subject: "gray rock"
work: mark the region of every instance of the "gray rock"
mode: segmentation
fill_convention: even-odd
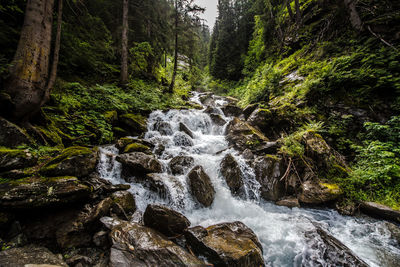
[[[223,159],[220,166],[221,170],[221,173],[225,180],[233,195],[239,195],[243,190],[243,181],[242,177],[243,175],[240,169],[239,165],[235,159],[231,154],[227,154]]]
[[[127,191],[119,191],[112,194],[111,197],[113,201],[112,210],[117,216],[122,217],[132,215],[136,210],[136,204],[134,196],[129,192]]]
[[[38,265],[47,265],[67,267],[68,265],[62,260],[54,254],[50,252],[47,248],[33,245],[18,248],[14,248],[0,252],[0,266],[25,267],[31,265],[31,266]]]
[[[179,125],[179,130],[185,133],[193,139],[194,138],[194,134],[193,133],[184,123],[180,122]]]
[[[194,144],[191,138],[186,134],[181,132],[176,132],[173,138],[173,143],[174,141],[175,146],[182,146],[186,147],[189,146],[193,146]]]
[[[28,144],[26,145],[32,144],[32,140],[26,133],[23,129],[16,125],[0,117],[0,146],[11,147],[16,147],[21,145]]]
[[[211,206],[214,200],[215,195],[215,191],[212,185],[210,178],[204,171],[203,167],[201,166],[197,166],[192,169],[188,175],[189,183],[190,188],[193,195],[197,200],[198,202],[207,207]]]
[[[182,248],[167,239],[156,231],[150,228],[142,226],[136,223],[121,222],[118,226],[114,227],[110,234],[110,237],[112,241],[110,260],[110,267],[128,267],[133,266],[137,267],[158,266],[164,267],[173,266],[205,266],[205,263],[189,253]]]
[[[285,206],[290,208],[299,207],[300,207],[300,205],[298,199],[295,197],[287,197],[289,198],[285,198],[276,202],[276,205],[281,206]]]
[[[244,110],[243,109],[243,114],[244,114],[246,121],[254,111],[258,108],[258,104],[252,104],[247,106],[246,106]]]
[[[32,155],[28,150],[12,149],[0,149],[0,172],[3,172],[16,169],[20,169],[33,166],[37,163],[37,158]]]
[[[400,222],[400,211],[397,211],[390,208],[381,204],[380,204],[373,202],[362,202],[360,205],[360,210],[364,213],[370,216],[380,219],[391,220],[398,223]]]
[[[158,121],[153,125],[153,129],[154,131],[158,131],[161,135],[172,135],[173,133],[172,127],[171,127],[170,123],[161,121]]]
[[[172,174],[176,175],[178,174],[182,175],[194,165],[194,161],[193,157],[187,156],[178,156],[171,159],[171,160],[169,164]]]
[[[314,205],[319,205],[325,203],[331,202],[336,200],[340,197],[342,193],[338,186],[335,185],[329,186],[326,184],[319,183],[311,181],[306,181],[301,185],[300,192],[298,196],[299,201],[302,203]]]
[[[143,218],[145,226],[149,227],[158,231],[168,237],[176,237],[182,234],[190,225],[190,221],[184,216],[178,212],[168,208],[168,207],[157,205],[148,205],[144,213]]]
[[[242,223],[240,222],[234,222],[232,223],[223,223],[204,228],[200,226],[189,228],[185,233],[185,235],[187,242],[197,256],[201,256],[206,258],[211,263],[215,266],[239,266],[243,267],[264,266],[264,262],[262,254],[262,247],[257,237],[252,230]]]
[[[140,135],[146,132],[147,130],[147,120],[143,116],[136,114],[124,114],[118,117],[121,125],[120,125],[123,129],[128,131],[129,134],[134,136],[136,135]]]
[[[140,152],[135,152],[131,153],[116,156],[116,160],[122,164],[122,168],[123,176],[127,177],[128,176],[133,176],[140,175],[148,173],[158,173],[162,171],[162,165],[154,156],[150,155]]]
[[[210,117],[214,124],[215,123],[217,125],[222,126],[226,124],[226,122],[222,117],[221,115],[217,114],[210,114]]]
[[[234,104],[231,104],[231,103],[221,108],[225,116],[230,117],[230,116],[239,117],[243,112],[243,110],[239,107]]]

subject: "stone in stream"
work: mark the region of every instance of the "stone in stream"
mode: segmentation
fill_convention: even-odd
[[[158,231],[168,237],[176,237],[182,234],[190,225],[190,221],[183,215],[178,212],[171,209],[167,207],[159,205],[148,205],[144,213],[143,218],[145,226],[149,227]]]
[[[119,191],[112,194],[111,197],[113,201],[112,210],[118,217],[122,218],[126,216],[132,215],[136,210],[136,204],[134,196],[129,192],[127,191]]]
[[[189,156],[176,156],[178,157],[174,157],[169,163],[169,166],[171,170],[172,174],[177,175],[182,175],[194,165],[194,158]]]
[[[135,176],[144,174],[149,173],[160,173],[162,170],[162,166],[160,162],[152,155],[148,155],[142,152],[134,152],[132,153],[124,154],[116,156],[116,160],[122,164],[122,173],[124,177]]]
[[[306,181],[301,185],[300,192],[298,196],[299,201],[306,204],[317,205],[334,201],[340,197],[342,193],[340,189],[337,185],[333,184],[319,183],[311,181]]]
[[[215,123],[217,125],[222,126],[226,124],[226,122],[222,117],[221,115],[217,114],[210,114],[210,117],[214,124]]]
[[[153,128],[154,131],[158,131],[161,135],[171,135],[173,134],[172,125],[171,127],[170,123],[162,121],[157,121],[159,122],[154,123]]]
[[[197,200],[201,204],[207,207],[211,206],[214,200],[215,194],[216,193],[211,182],[210,178],[204,171],[203,166],[196,166],[188,173],[189,184],[192,194]]]
[[[395,222],[400,223],[400,211],[394,210],[384,205],[373,202],[362,202],[360,205],[360,210],[364,213],[372,217],[374,217],[380,219],[390,220]]]
[[[221,173],[225,180],[233,195],[240,195],[243,189],[243,181],[242,177],[243,175],[240,169],[239,165],[235,159],[231,154],[227,154],[223,159],[221,162],[220,169],[221,167]]]
[[[193,139],[194,138],[194,134],[193,133],[184,123],[180,122],[179,125],[179,130],[185,133]]]
[[[300,205],[298,199],[295,197],[289,197],[280,200],[275,203],[276,205],[281,206],[285,206],[290,208],[299,207],[300,207]]]
[[[68,265],[59,257],[48,250],[47,248],[34,245],[29,245],[29,246],[14,248],[3,251],[0,252],[0,266],[24,267],[31,267],[35,266],[40,267],[67,267]]]
[[[262,254],[263,250],[260,242],[257,237],[251,229],[241,222],[235,222],[231,223],[222,223],[205,228],[198,226],[188,229],[185,233],[185,237],[189,246],[190,246],[197,256],[205,257],[207,261],[211,263],[215,266],[237,266],[243,267],[264,266],[264,262]]]
[[[16,169],[20,169],[33,166],[37,163],[37,158],[30,153],[29,150],[16,149],[12,149],[0,148],[0,172],[3,172],[12,170]]]
[[[136,223],[131,223],[120,221],[109,224],[110,226],[114,225],[110,234],[110,238],[112,243],[109,267],[150,266],[206,266],[206,264],[179,246],[169,240],[164,236],[151,228],[140,225]]]
[[[185,146],[185,147],[189,146],[193,146],[194,144],[191,138],[186,134],[182,132],[177,132],[174,134],[173,141],[175,146]]]

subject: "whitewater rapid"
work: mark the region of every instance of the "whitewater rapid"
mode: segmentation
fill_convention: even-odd
[[[220,108],[227,103],[223,98],[216,98],[214,107],[227,123],[222,126],[215,125],[210,117],[205,111],[206,107],[202,110],[171,110],[167,112],[157,111],[150,114],[148,121],[148,131],[143,139],[157,146],[163,145],[166,150],[157,158],[162,162],[164,172],[170,174],[168,163],[173,157],[181,155],[194,157],[195,165],[201,165],[210,177],[216,192],[214,202],[210,208],[204,208],[198,205],[189,192],[186,175],[178,175],[166,181],[171,196],[167,199],[163,199],[139,183],[131,183],[131,193],[135,195],[138,209],[144,211],[148,204],[157,203],[166,205],[184,214],[191,222],[193,226],[198,225],[207,226],[223,222],[242,221],[256,233],[263,247],[264,258],[267,266],[329,266],[323,259],[324,245],[321,239],[307,237],[309,233],[315,231],[316,224],[338,239],[348,247],[359,257],[372,266],[396,266],[396,259],[400,259],[400,250],[391,236],[384,222],[365,217],[354,217],[342,216],[333,210],[325,209],[319,209],[289,208],[277,206],[261,199],[259,190],[260,186],[256,180],[253,171],[237,151],[229,147],[224,135],[226,125],[233,118],[225,117]],[[226,154],[232,154],[238,162],[243,173],[246,193],[244,197],[233,197],[225,181],[219,173],[220,163]],[[100,148],[101,157],[98,167],[100,176],[116,184],[127,183],[121,176],[121,164],[115,161],[119,149],[111,145]],[[194,133],[193,146],[180,146],[176,144],[182,134],[179,130],[179,123],[183,123]],[[162,135],[153,128],[156,122],[167,122],[172,126],[172,135]],[[200,104],[198,93],[191,99]]]

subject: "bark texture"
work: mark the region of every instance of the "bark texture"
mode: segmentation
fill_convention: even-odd
[[[121,63],[121,77],[120,79],[121,85],[126,85],[128,81],[128,33],[129,25],[128,21],[129,7],[129,0],[123,0],[123,16],[122,37],[122,42]]]
[[[5,91],[10,95],[12,102],[11,116],[14,120],[23,121],[29,119],[30,116],[38,110],[45,96],[49,69],[49,60],[51,49],[51,41],[54,0],[28,0],[26,9],[24,22],[17,50],[10,71],[10,76],[5,83]]]
[[[363,24],[358,12],[356,8],[356,1],[354,0],[344,0],[344,3],[349,13],[350,17],[350,21],[353,27],[354,28],[359,31],[362,31],[363,29]]]
[[[169,89],[169,92],[172,93],[175,85],[175,81],[177,72],[178,64],[178,38],[179,38],[178,34],[179,18],[178,2],[179,1],[175,0],[175,24],[175,38],[174,57],[174,67],[171,82]]]

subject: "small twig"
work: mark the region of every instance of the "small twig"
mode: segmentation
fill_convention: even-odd
[[[372,30],[370,26],[368,25],[367,27],[368,29],[371,33],[373,35],[377,38],[381,40],[383,43],[392,48],[396,51],[398,52],[399,50],[391,44],[385,40],[380,36],[374,32]]]

